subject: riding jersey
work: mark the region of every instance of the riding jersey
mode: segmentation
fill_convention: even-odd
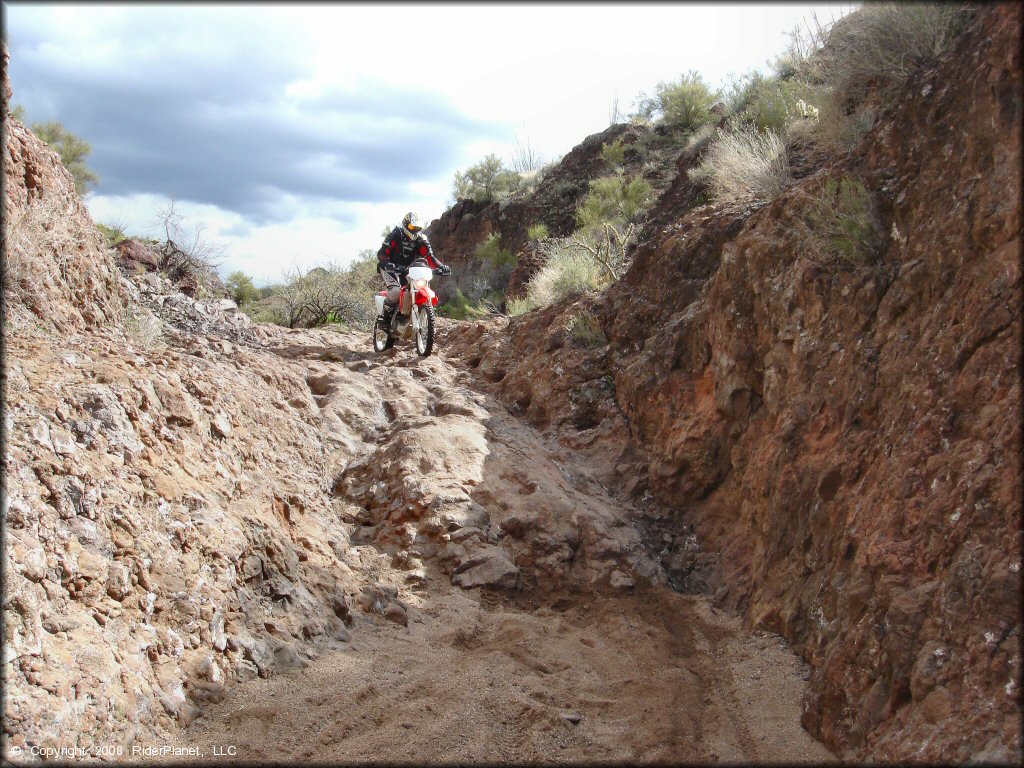
[[[445,265],[434,255],[427,237],[421,232],[416,233],[415,237],[411,238],[404,234],[400,227],[395,227],[387,237],[377,253],[379,262],[378,271],[384,269],[389,264],[407,268],[417,259],[424,259],[432,270]]]

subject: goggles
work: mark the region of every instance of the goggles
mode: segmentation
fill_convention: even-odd
[[[407,231],[415,233],[422,230],[422,226],[415,224],[408,224],[406,227]]]

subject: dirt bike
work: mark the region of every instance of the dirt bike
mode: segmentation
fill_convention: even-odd
[[[435,330],[435,309],[439,300],[429,284],[434,272],[423,259],[417,259],[408,268],[407,277],[402,286],[397,307],[393,308],[390,319],[385,316],[386,291],[381,291],[374,297],[378,313],[373,327],[373,347],[376,352],[382,352],[391,348],[398,338],[415,337],[417,355],[430,356],[433,347]],[[408,306],[409,312],[400,311]]]

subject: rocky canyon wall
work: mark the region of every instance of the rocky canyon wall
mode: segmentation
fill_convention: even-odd
[[[1020,750],[1021,338],[1021,7],[1009,4],[978,7],[965,33],[938,63],[912,75],[899,100],[847,156],[802,177],[768,205],[742,208],[703,206],[675,214],[689,190],[681,179],[663,195],[627,275],[602,296],[512,319],[506,328],[469,327],[458,331],[468,359],[536,423],[556,427],[583,449],[609,456],[607,478],[638,496],[648,493],[677,510],[676,532],[693,532],[720,565],[706,586],[753,625],[781,632],[814,668],[804,709],[805,727],[848,757],[888,760],[1014,759]],[[813,223],[829,179],[862,183],[880,244],[873,258],[849,265],[825,257]],[[589,351],[567,341],[568,319],[582,311],[599,320],[609,344]]]

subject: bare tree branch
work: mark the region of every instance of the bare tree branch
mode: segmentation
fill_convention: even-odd
[[[515,140],[515,147],[513,151],[512,164],[512,169],[518,173],[523,174],[536,170],[543,165],[543,159],[540,154],[532,145],[528,136],[523,141],[517,136]]]

